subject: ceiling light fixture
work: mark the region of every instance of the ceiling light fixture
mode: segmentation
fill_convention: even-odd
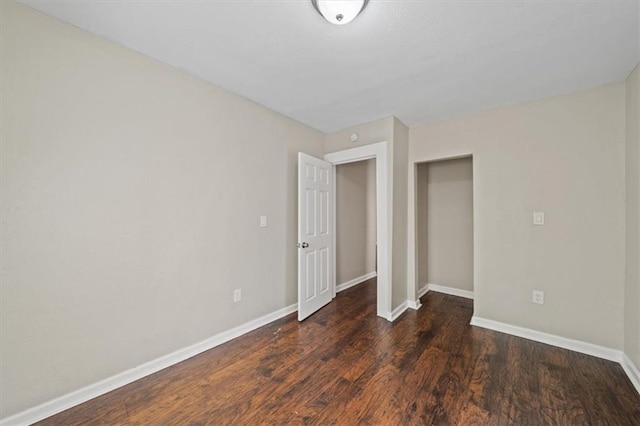
[[[349,23],[364,9],[368,2],[368,0],[311,0],[312,4],[321,15],[328,21],[333,24],[342,25]]]

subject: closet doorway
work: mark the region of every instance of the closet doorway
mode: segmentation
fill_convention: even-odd
[[[474,253],[473,230],[473,157],[448,159],[417,164],[417,175],[416,182],[417,194],[416,203],[417,225],[416,246],[417,252],[418,296],[422,295],[428,291],[435,291],[472,299],[474,293],[473,271]]]

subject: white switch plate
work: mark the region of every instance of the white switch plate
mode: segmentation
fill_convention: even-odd
[[[536,225],[544,225],[544,212],[534,212],[533,215],[533,224]]]
[[[267,227],[268,225],[268,221],[267,216],[260,216],[260,227]]]
[[[539,304],[544,304],[544,292],[542,291],[538,291],[534,290],[532,293],[532,303]]]
[[[233,301],[235,302],[239,302],[241,299],[241,289],[235,289],[233,295]]]

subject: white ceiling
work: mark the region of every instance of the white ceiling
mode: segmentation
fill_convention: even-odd
[[[624,79],[640,59],[640,1],[575,1],[532,0],[491,1],[371,0],[361,15],[348,25],[336,26],[325,22],[307,0],[149,1],[25,0],[25,4],[191,73],[322,131],[330,132],[394,114],[408,125],[580,90]]]

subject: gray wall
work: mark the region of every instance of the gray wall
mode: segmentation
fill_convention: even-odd
[[[406,264],[415,231],[413,202],[408,164],[473,153],[475,169],[474,229],[476,314],[483,317],[618,349],[622,349],[640,366],[639,198],[638,71],[625,83],[409,128],[393,117],[325,135],[194,77],[17,4],[1,2],[1,133],[2,221],[0,418],[81,388],[296,302],[296,155],[299,150],[320,157],[323,153],[385,140],[390,143],[389,165],[393,204],[389,206],[394,308],[407,299]],[[529,302],[533,288],[546,291],[546,303],[540,307]],[[532,211],[546,211],[547,226],[532,227]],[[234,288],[243,288],[243,301],[231,303]],[[258,228],[258,216],[269,215],[269,228]],[[361,134],[358,143],[348,142],[353,130]]]
[[[392,224],[393,233],[392,278],[393,282],[392,295],[392,309],[396,308],[407,300],[407,238],[408,226],[407,222],[408,194],[407,178],[408,174],[408,160],[409,128],[394,116],[393,129],[393,203]]]
[[[416,276],[417,286],[416,290],[420,290],[429,283],[427,273],[428,273],[427,264],[427,240],[428,236],[427,231],[427,207],[428,167],[428,163],[420,163],[415,166],[416,177],[415,182],[415,227],[416,231],[415,236],[415,249],[417,253],[416,260]]]
[[[420,248],[419,265],[421,273],[420,280],[420,287],[430,283],[469,291],[473,291],[473,181],[472,158],[468,158],[423,163],[418,166],[419,186],[418,220],[421,239],[417,244]]]
[[[640,66],[638,66],[626,81],[626,236],[626,273],[624,299],[625,325],[625,352],[635,365],[640,370],[640,253],[639,247],[640,239],[640,102]]]
[[[619,83],[582,92],[484,112],[469,116],[412,127],[410,131],[410,164],[472,154],[474,166],[474,314],[480,317],[617,349],[623,348],[623,309],[625,242],[625,159],[625,83]],[[546,226],[532,226],[533,211],[543,211],[546,215]],[[531,304],[531,290],[545,291],[545,305]],[[416,233],[413,224],[409,233]]]
[[[323,156],[323,134],[194,77],[13,2],[1,2],[1,40],[2,91],[2,200],[1,397],[0,417],[4,417],[70,392],[200,341],[297,301],[296,217],[297,151]],[[242,288],[242,302],[232,303],[233,289]],[[259,228],[259,215],[268,215],[269,227]]]
[[[394,117],[389,117],[325,135],[324,146],[326,152],[334,152],[369,144],[384,141],[388,141],[388,179],[391,202],[386,208],[390,223],[390,227],[388,231],[390,266],[390,270],[392,298],[392,310],[400,306],[407,298],[407,226],[408,190],[407,186],[408,166],[408,147],[409,129],[401,121]],[[358,133],[359,137],[358,142],[352,143],[349,138],[352,133]]]
[[[336,166],[336,264],[337,286],[344,283],[375,271],[376,221],[375,178],[375,159],[350,163]]]

